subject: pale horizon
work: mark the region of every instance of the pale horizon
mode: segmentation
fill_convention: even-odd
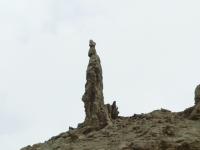
[[[157,109],[165,108],[175,112],[182,111],[194,104],[194,92],[195,88],[200,82],[200,70],[198,69],[200,50],[200,8],[200,1],[196,0],[172,0],[164,1],[154,0],[150,1],[146,0],[142,1],[128,0],[124,1],[86,0],[82,1],[78,0],[61,0],[57,1],[51,0],[1,0],[0,3],[1,12],[0,17],[1,21],[0,28],[1,32],[0,37],[1,40],[0,49],[0,118],[1,122],[0,129],[0,144],[2,149],[7,150],[12,150],[19,149],[26,146],[45,141],[59,133],[67,131],[69,126],[75,127],[84,120],[85,115],[83,101],[82,103],[81,98],[84,93],[84,88],[86,80],[86,70],[89,59],[87,55],[89,48],[89,40],[92,39],[97,43],[96,48],[97,52],[100,57],[103,70],[104,94],[104,99],[105,103],[111,103],[116,100],[121,116],[131,116],[136,113],[147,113]]]

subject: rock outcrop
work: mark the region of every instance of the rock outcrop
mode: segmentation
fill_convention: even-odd
[[[28,146],[20,150],[200,150],[200,126],[200,120],[191,120],[181,116],[177,113],[172,112],[164,109],[160,109],[147,114],[136,114],[132,116],[128,117],[119,117],[113,121],[112,126],[107,126],[100,130],[95,130],[91,131],[90,129],[86,130],[83,128],[70,129],[69,131],[60,134],[43,143],[35,144],[31,146]]]
[[[23,150],[200,150],[200,85],[197,86],[195,90],[195,105],[181,112],[172,112],[166,109],[155,110],[147,114],[134,114],[133,116],[127,117],[118,116],[119,112],[115,100],[112,105],[108,104],[104,104],[103,87],[103,81],[101,64],[99,56],[97,55],[95,47],[96,43],[91,40],[89,45],[90,47],[88,55],[90,58],[89,63],[87,68],[85,90],[82,100],[84,104],[86,116],[84,122],[77,127],[78,128],[69,127],[69,130],[51,138],[43,143],[36,144],[20,149]]]
[[[200,85],[199,85],[195,88],[194,97],[194,102],[195,100],[194,104],[195,102],[194,106],[190,107],[186,109],[182,112],[178,113],[181,115],[186,118],[193,120],[200,120]]]
[[[118,118],[118,114],[119,114],[118,108],[116,104],[116,101],[114,101],[112,105],[108,104],[106,104],[106,107],[108,111],[109,117],[112,119],[117,119]]]
[[[197,85],[196,89],[195,90],[195,104],[198,104],[200,101],[200,85]]]
[[[108,111],[106,108],[104,104],[103,88],[103,84],[102,69],[100,60],[99,56],[98,56],[95,48],[96,44],[94,41],[90,40],[89,44],[90,48],[88,54],[88,55],[90,58],[89,63],[87,68],[86,77],[87,83],[86,81],[85,88],[85,92],[82,98],[82,100],[84,103],[85,111],[86,115],[84,123],[81,125],[86,126],[91,126],[98,129],[105,127],[107,125],[112,124],[111,117],[110,119]]]
[[[190,115],[189,118],[195,120],[200,119],[200,85],[198,85],[195,90],[195,99],[194,97],[195,101],[195,104],[193,108],[192,106],[192,109],[190,110],[192,110]]]

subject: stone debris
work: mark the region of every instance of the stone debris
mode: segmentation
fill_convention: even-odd
[[[114,101],[112,105],[108,104],[106,104],[106,107],[108,111],[109,117],[112,119],[117,119],[118,118],[118,114],[119,114],[118,108],[116,104],[116,101]]]
[[[118,108],[115,101],[114,101],[112,105],[108,104],[104,105],[103,86],[103,81],[101,64],[99,56],[98,56],[95,48],[96,44],[92,39],[89,43],[90,48],[88,54],[89,58],[90,58],[86,73],[86,77],[85,92],[82,98],[84,104],[86,116],[84,122],[78,125],[78,128],[69,127],[69,131],[65,132],[53,137],[47,141],[22,148],[21,150],[200,150],[200,85],[197,86],[195,90],[195,105],[181,112],[176,113],[166,109],[155,110],[147,114],[135,114],[130,117],[126,117],[118,116],[119,114]]]

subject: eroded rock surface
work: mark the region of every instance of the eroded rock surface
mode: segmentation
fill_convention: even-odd
[[[187,118],[193,120],[200,120],[200,85],[198,85],[195,89],[194,95],[195,93],[194,99],[195,103],[194,106],[190,107],[186,109],[182,112],[178,113],[185,118]]]
[[[200,85],[198,85],[195,90],[195,105],[192,107],[190,116],[188,117],[191,119],[195,120],[200,119]]]
[[[181,116],[177,113],[175,113],[162,109],[160,110],[156,110],[150,113],[146,114],[136,114],[130,117],[119,117],[113,121],[112,126],[107,126],[100,130],[94,130],[92,131],[88,128],[79,128],[66,132],[60,134],[43,143],[32,145],[34,146],[29,146],[21,150],[200,150],[200,120],[192,120],[185,118]]]
[[[198,85],[195,90],[195,104],[198,104],[200,101],[200,85]]]
[[[91,40],[89,45],[90,47],[88,55],[90,58],[87,69],[86,78],[85,92],[82,98],[84,103],[86,116],[84,122],[77,128],[69,127],[69,131],[65,132],[53,137],[47,141],[23,148],[20,150],[200,150],[200,84],[195,90],[195,105],[181,112],[175,113],[165,109],[156,110],[146,114],[135,114],[130,117],[124,117],[118,116],[119,112],[115,101],[112,105],[108,104],[104,105],[103,88],[103,81],[101,64],[99,56],[97,55],[95,47],[96,43]]]
[[[117,119],[119,114],[118,108],[116,104],[116,101],[114,101],[112,105],[108,104],[106,104],[106,107],[110,118],[113,119]]]
[[[85,88],[85,92],[82,98],[82,100],[84,103],[85,111],[86,115],[85,120],[83,124],[83,126],[91,126],[95,128],[102,128],[106,126],[107,125],[112,124],[111,118],[110,118],[107,110],[104,105],[103,87],[103,83],[102,70],[101,64],[99,56],[98,56],[95,48],[96,44],[94,41],[90,40],[89,47],[90,45],[90,48],[88,53],[89,59],[90,57],[89,63],[87,68],[86,77],[87,83],[86,81]]]

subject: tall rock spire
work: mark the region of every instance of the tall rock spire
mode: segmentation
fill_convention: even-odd
[[[190,115],[190,119],[196,120],[200,119],[200,85],[198,85],[195,90],[195,104],[193,108],[192,106],[192,111]]]
[[[83,124],[85,126],[91,126],[97,128],[102,128],[106,126],[107,125],[112,123],[111,120],[110,116],[106,107],[104,104],[103,88],[103,84],[102,69],[100,59],[96,52],[95,45],[96,47],[96,43],[92,40],[90,40],[89,43],[90,48],[88,53],[89,59],[90,57],[89,62],[86,73],[86,77],[85,92],[82,98],[82,100],[84,103],[85,111],[86,115],[85,120]]]

